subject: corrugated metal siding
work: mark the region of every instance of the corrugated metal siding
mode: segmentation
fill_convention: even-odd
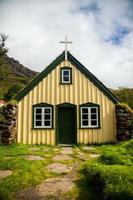
[[[115,105],[91,82],[79,71],[68,61],[64,61],[58,66],[46,77],[31,91],[18,103],[18,120],[17,124],[18,130],[18,142],[26,144],[55,144],[56,140],[56,111],[54,105],[54,129],[46,130],[39,130],[32,129],[32,105],[43,102],[55,105],[67,102],[77,105],[77,143],[99,143],[115,141],[116,130],[115,123]],[[88,102],[96,103],[100,105],[101,129],[79,129],[79,105]],[[60,68],[65,66],[72,67],[72,85],[60,85]]]

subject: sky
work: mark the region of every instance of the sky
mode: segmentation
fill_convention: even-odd
[[[0,0],[0,33],[5,33],[8,37],[6,44],[9,50],[8,55],[20,61],[25,66],[33,70],[40,72],[52,62],[64,49],[64,45],[59,43],[60,41],[64,40],[66,34],[69,40],[74,42],[68,46],[70,53],[75,57],[90,71],[109,88],[128,87],[133,87],[133,0]]]

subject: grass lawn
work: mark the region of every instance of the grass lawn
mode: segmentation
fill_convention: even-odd
[[[12,193],[20,190],[21,189],[32,186],[36,186],[38,184],[43,180],[47,178],[56,175],[48,172],[45,168],[48,164],[52,162],[52,157],[58,152],[54,151],[55,147],[37,146],[20,145],[16,145],[6,146],[0,145],[0,170],[12,170],[13,172],[11,176],[0,179],[0,200],[4,200],[13,199]],[[45,158],[42,160],[27,160],[25,157],[29,155],[35,155],[40,156]],[[33,149],[35,148],[36,150]]]
[[[131,141],[121,143],[116,145],[109,145],[91,146],[95,148],[88,150],[83,149],[84,146],[74,147],[72,156],[74,160],[64,161],[64,162],[60,160],[61,163],[67,164],[71,166],[74,162],[79,162],[79,172],[77,175],[78,178],[75,182],[75,188],[71,191],[69,195],[69,199],[88,200],[101,200],[105,199],[110,200],[128,200],[133,199],[133,140],[129,140]],[[52,158],[60,152],[60,147],[55,146],[35,145],[23,145],[20,144],[16,145],[7,145],[9,146],[0,145],[0,170],[10,170],[13,172],[10,176],[0,179],[0,200],[14,200],[13,193],[29,187],[35,186],[41,183],[44,179],[57,176],[57,174],[48,171],[46,168],[47,165],[53,162]],[[29,155],[40,156],[45,159],[39,160],[28,160],[27,157]],[[83,161],[78,158],[78,152],[83,153],[88,159],[88,161]],[[101,154],[101,156],[96,158],[91,158],[90,155],[92,154]]]
[[[113,200],[129,200],[133,199],[133,140],[129,141],[120,143],[121,144],[113,145],[105,145],[97,146],[94,152],[101,153],[101,155],[98,159],[88,161],[82,165],[80,172],[81,173],[81,177],[79,187],[81,184],[81,190],[82,192],[83,187],[85,192],[90,185],[95,193],[98,194],[93,198],[95,199],[104,200],[102,199]]]

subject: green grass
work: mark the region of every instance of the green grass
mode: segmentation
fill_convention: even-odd
[[[47,178],[55,175],[54,173],[50,173],[46,170],[46,166],[50,163],[52,162],[52,157],[56,154],[54,150],[54,147],[47,147],[39,145],[40,146],[16,145],[12,145],[8,146],[0,145],[0,170],[12,170],[13,174],[11,176],[1,179],[0,180],[0,200],[7,200],[12,199],[14,200],[13,193],[18,191],[24,188],[29,188],[27,187],[35,186],[41,182],[43,180]],[[36,160],[32,161],[25,158],[26,155],[36,155],[43,156],[45,160]],[[30,147],[37,148],[39,149],[35,151]],[[49,148],[47,152],[42,151],[42,150],[48,148]]]
[[[131,141],[121,143],[116,145],[103,145],[96,147],[96,152],[101,152],[102,154],[99,158],[92,160],[89,161],[84,164],[83,165],[80,172],[82,176],[81,180],[84,184],[84,188],[86,188],[86,191],[90,184],[91,185],[92,185],[94,190],[96,190],[96,194],[99,194],[99,199],[116,200],[128,200],[133,199],[133,140],[129,140]]]
[[[128,200],[133,199],[133,140],[117,144],[107,144],[96,146],[93,145],[94,149],[90,150],[83,150],[83,145],[73,148],[73,153],[71,156],[74,160],[64,161],[58,161],[69,166],[73,165],[74,163],[78,163],[80,168],[79,172],[75,181],[75,186],[73,190],[65,194],[66,199],[91,200]],[[17,144],[15,145],[0,145],[0,170],[12,170],[13,172],[11,176],[1,179],[0,180],[0,200],[14,200],[13,193],[23,189],[36,186],[48,177],[61,176],[62,174],[51,173],[46,170],[47,165],[53,162],[52,160],[53,156],[59,154],[61,147],[54,146],[36,145],[27,145]],[[45,159],[32,161],[26,159],[26,155],[36,155],[41,156]],[[83,161],[78,158],[78,152],[82,152],[89,160],[82,164]],[[100,158],[92,158],[88,155],[91,153],[101,154]],[[53,150],[56,148],[57,151]]]

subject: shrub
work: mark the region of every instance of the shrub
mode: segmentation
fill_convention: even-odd
[[[124,147],[129,150],[133,151],[133,139],[131,139],[131,140],[125,143],[123,143],[123,147]]]
[[[133,139],[130,140],[126,142],[122,142],[116,145],[103,145],[98,147],[98,150],[101,151],[102,155],[96,160],[92,160],[82,165],[81,172],[88,186],[91,185],[96,189],[98,194],[101,199],[110,200],[128,200],[133,199],[133,146]]]
[[[89,162],[84,165],[82,171],[81,171],[85,176],[89,183],[91,182],[96,189],[101,192],[101,195],[103,195],[104,199],[123,200],[127,199],[128,200],[132,199],[133,197],[132,182],[133,184],[133,170],[132,168],[127,166],[113,165],[106,165],[100,164],[97,162]]]
[[[4,97],[7,101],[8,101],[14,98],[17,93],[23,88],[23,85],[21,84],[15,84],[11,86],[11,87],[7,92]]]
[[[121,165],[125,163],[123,159],[121,158],[122,157],[117,154],[112,153],[114,152],[109,153],[111,152],[101,155],[100,160],[102,163],[109,165],[120,164]]]

